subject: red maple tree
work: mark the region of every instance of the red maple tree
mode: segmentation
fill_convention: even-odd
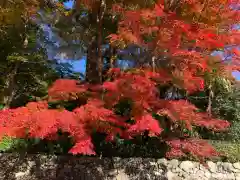
[[[21,138],[26,137],[48,139],[57,138],[56,134],[59,129],[70,134],[75,139],[75,145],[69,152],[75,154],[95,154],[91,138],[92,131],[107,133],[106,141],[114,141],[114,137],[118,135],[125,140],[148,131],[149,136],[154,136],[167,143],[172,148],[166,155],[172,157],[186,155],[190,153],[198,158],[211,157],[219,154],[206,142],[200,139],[195,139],[187,135],[182,137],[177,133],[180,129],[185,128],[191,131],[193,126],[199,126],[215,131],[225,130],[230,126],[227,121],[216,119],[203,112],[199,112],[195,106],[186,100],[173,100],[160,98],[162,93],[158,85],[167,85],[183,90],[188,94],[204,89],[204,73],[213,71],[213,64],[219,64],[221,68],[220,75],[226,76],[233,70],[239,69],[239,52],[235,49],[233,54],[234,60],[232,64],[226,64],[222,61],[211,57],[211,52],[223,48],[227,45],[234,44],[239,45],[239,30],[231,30],[231,26],[239,20],[239,13],[233,7],[236,2],[232,1],[212,0],[199,1],[195,0],[183,0],[174,5],[160,0],[150,7],[131,9],[120,4],[114,4],[113,8],[123,17],[119,23],[118,32],[109,36],[112,44],[124,43],[128,45],[133,43],[147,49],[156,59],[156,66],[149,68],[139,68],[123,71],[117,68],[111,69],[108,74],[109,80],[98,85],[94,85],[85,83],[81,84],[75,80],[64,79],[58,80],[49,88],[49,101],[58,100],[68,101],[73,99],[79,101],[84,98],[86,102],[70,112],[62,107],[58,109],[49,109],[47,101],[41,102],[32,102],[23,107],[1,110],[0,115],[0,135]],[[133,102],[130,111],[127,115],[119,115],[115,113],[115,106],[123,99],[129,99]],[[153,113],[167,118],[170,129],[168,136],[161,136],[165,130],[162,126],[160,120],[153,117]],[[95,1],[83,1],[90,7]],[[127,119],[132,119],[135,123],[128,123]]]

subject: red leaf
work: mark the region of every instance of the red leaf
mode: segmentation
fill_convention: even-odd
[[[159,4],[155,4],[154,10],[155,10],[157,16],[161,16],[160,17],[164,15],[165,14],[163,10],[164,10],[164,7],[163,6]]]
[[[79,93],[83,93],[87,91],[88,87],[86,84],[82,85],[78,85],[79,82],[77,80],[67,79],[60,79],[56,81],[55,82],[50,89],[49,87],[48,94],[51,100],[68,100],[75,99],[77,98]]]
[[[233,49],[232,51],[236,56],[240,56],[240,51],[237,49]]]
[[[157,120],[153,118],[151,114],[146,114],[140,117],[136,117],[135,119],[136,123],[130,127],[128,131],[134,133],[141,133],[147,130],[149,131],[152,136],[160,135],[162,131],[162,129],[161,129]]]
[[[96,153],[95,153],[93,145],[90,138],[88,138],[83,140],[77,141],[77,143],[70,149],[69,153],[76,154],[92,155],[96,155]]]
[[[171,149],[167,154],[168,157],[174,158],[188,155],[188,153],[196,157],[200,160],[202,160],[205,158],[209,158],[214,157],[219,155],[219,153],[215,150],[213,146],[210,145],[207,141],[199,139],[195,139],[193,138],[191,139],[184,139],[186,140],[175,139],[167,141],[167,143],[170,147]]]

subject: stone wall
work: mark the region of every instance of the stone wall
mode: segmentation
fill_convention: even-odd
[[[207,162],[209,169],[196,162],[172,160],[168,161],[165,159],[130,158],[124,159],[117,158],[109,159],[105,158],[101,159],[97,158],[82,157],[64,156],[31,155],[1,154],[0,157],[0,180],[240,180],[240,163],[229,163],[219,162],[215,163],[211,162]]]

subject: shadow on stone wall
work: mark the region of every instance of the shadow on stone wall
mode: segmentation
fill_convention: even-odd
[[[0,180],[14,180],[18,179],[25,180],[61,180],[80,179],[84,179],[88,180],[93,179],[99,179],[97,180],[105,179],[105,172],[103,171],[107,171],[111,161],[102,160],[94,158],[76,158],[69,156],[64,157],[36,155],[19,155],[5,154],[0,157]]]
[[[240,163],[216,162],[207,161],[208,168],[205,167],[197,162],[187,161],[179,161],[175,159],[167,161],[166,159],[136,158],[104,158],[100,159],[96,157],[88,157],[64,156],[57,156],[34,154],[19,155],[17,154],[0,154],[0,180],[240,180]]]
[[[159,173],[157,163],[152,159],[131,158],[125,159],[115,158],[111,159],[109,158],[105,158],[101,159],[93,157],[83,157],[65,156],[29,155],[7,154],[2,154],[0,157],[0,180],[76,180],[103,180],[107,179],[111,180],[116,179],[122,180],[129,179],[139,179],[137,180],[146,179],[160,179],[156,177]]]

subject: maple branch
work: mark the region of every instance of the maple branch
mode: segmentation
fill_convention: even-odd
[[[3,0],[1,5],[3,9],[5,9],[7,5],[7,0]],[[2,20],[3,24],[5,24],[6,19],[5,15],[3,15]]]
[[[212,99],[214,96],[214,94],[212,90],[212,86],[210,83],[209,88],[209,92],[208,101],[208,105],[207,110],[206,110],[209,116],[210,118],[212,114]]]
[[[216,62],[214,63],[217,64],[226,62],[231,55],[228,54],[223,60]]]
[[[206,9],[208,5],[208,0],[206,0],[204,1],[203,10],[202,8],[201,13],[206,10]]]
[[[157,71],[154,69],[156,69],[156,65],[155,60],[156,59],[154,55],[152,58],[152,66],[153,72]]]
[[[208,0],[204,0],[203,7],[201,10],[197,19],[197,21],[198,23],[201,17],[201,14],[205,11],[208,5]]]
[[[169,8],[173,10],[174,11],[178,8],[180,4],[180,0],[171,0],[169,4]]]
[[[208,97],[188,97],[189,99],[193,98],[191,99],[206,99]]]
[[[115,47],[114,47],[110,45],[110,68],[114,68],[116,59],[117,59],[116,51]]]

